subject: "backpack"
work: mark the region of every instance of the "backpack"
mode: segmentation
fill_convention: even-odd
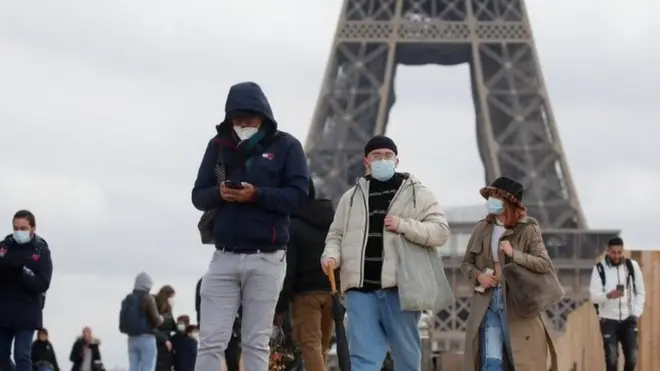
[[[631,259],[625,259],[624,263],[627,269],[628,273],[626,280],[626,287],[630,288],[629,287],[632,282],[633,292],[636,296],[637,292],[636,283],[634,269]],[[596,269],[601,281],[602,286],[604,292],[605,290],[606,278],[603,263],[599,261],[596,265]],[[596,309],[596,313],[599,314],[599,308],[598,304],[594,304],[594,308]]]
[[[119,320],[119,329],[122,334],[133,336],[150,333],[151,328],[148,321],[147,316],[142,304],[143,302],[143,298],[145,294],[135,293],[131,293],[125,297],[121,304]]]

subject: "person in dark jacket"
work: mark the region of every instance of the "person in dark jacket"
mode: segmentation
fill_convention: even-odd
[[[175,291],[171,285],[164,285],[155,296],[155,300],[159,313],[163,317],[163,322],[158,328],[156,332],[157,358],[155,371],[171,371],[172,363],[172,354],[173,346],[171,340],[172,335],[176,332],[177,328],[172,312],[174,304]]]
[[[310,201],[292,214],[289,242],[287,252],[287,272],[277,308],[278,317],[285,317],[290,305],[294,336],[302,354],[306,371],[324,371],[334,327],[332,312],[332,299],[329,281],[319,264],[325,245],[326,236],[334,217],[334,210],[331,201],[326,199],[315,199],[315,190],[313,182],[309,180],[309,194]],[[286,319],[277,321],[286,324]]]
[[[82,332],[82,336],[76,339],[73,345],[69,358],[72,364],[71,371],[104,371],[104,369],[101,358],[100,347],[100,341],[92,336],[91,328],[85,327]]]
[[[243,82],[230,87],[225,107],[225,119],[217,128],[217,135],[209,142],[199,168],[192,194],[192,202],[197,209],[204,211],[215,210],[213,234],[216,251],[201,285],[201,314],[200,347],[196,364],[197,371],[220,370],[222,357],[231,338],[232,322],[242,302],[243,360],[246,370],[264,370],[268,368],[270,333],[276,305],[286,271],[285,251],[289,238],[289,215],[307,200],[308,177],[307,161],[301,143],[293,136],[279,130],[268,101],[260,86],[253,82]],[[219,184],[216,174],[218,159],[222,160],[226,181]]]
[[[224,353],[227,367],[227,371],[239,371],[240,367],[241,349],[241,307],[240,307],[234,320],[231,338],[227,347]],[[199,327],[201,324],[200,320],[201,318],[200,312],[201,304],[201,297],[200,292],[202,279],[200,279],[196,285],[195,304],[197,315],[197,322]]]
[[[37,339],[32,343],[31,352],[31,356],[33,368],[34,371],[60,371],[54,348],[48,338],[48,331],[44,328],[37,330]]]
[[[20,210],[14,214],[12,221],[13,234],[6,236],[0,243],[0,370],[32,371],[31,346],[35,331],[43,326],[43,310],[46,293],[50,286],[52,274],[52,266],[51,255],[47,242],[36,234],[36,222],[35,217],[30,211]],[[11,359],[12,342],[14,353],[14,363]]]
[[[136,276],[133,291],[127,295],[122,304],[122,312],[124,306],[136,301],[139,306],[139,314],[137,318],[133,318],[137,323],[133,323],[131,315],[124,319],[127,322],[123,323],[120,313],[120,330],[128,336],[128,345],[129,367],[129,371],[154,371],[156,366],[157,358],[157,343],[155,334],[157,330],[164,322],[164,318],[159,313],[158,307],[154,298],[150,293],[153,286],[153,279],[145,272],[141,272]]]
[[[198,327],[194,325],[189,324],[189,318],[186,316],[180,316],[177,324],[179,332],[172,337],[173,351],[173,363],[174,371],[192,371],[194,370],[198,344]]]

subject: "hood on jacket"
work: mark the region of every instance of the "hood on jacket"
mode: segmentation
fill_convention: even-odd
[[[291,217],[300,219],[313,226],[318,229],[326,231],[328,230],[334,218],[334,208],[331,200],[323,199],[316,199],[306,203],[300,208],[292,213]]]
[[[150,292],[153,286],[153,281],[151,277],[145,272],[141,272],[136,276],[134,286],[134,290],[139,291],[143,291]]]
[[[222,123],[218,126],[218,130],[223,127],[229,126],[230,122],[227,118],[233,113],[239,111],[249,111],[259,113],[264,119],[264,124],[270,126],[270,129],[277,130],[277,123],[274,117],[271,107],[265,94],[260,86],[253,82],[242,82],[232,86],[229,90],[225,106],[225,118]]]
[[[308,189],[309,201],[297,210],[293,211],[290,217],[300,219],[316,228],[324,231],[328,229],[334,218],[334,208],[331,200],[325,199],[315,199],[316,195],[313,179],[309,177]]]

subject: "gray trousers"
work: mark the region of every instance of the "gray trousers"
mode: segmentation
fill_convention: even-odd
[[[234,320],[240,304],[242,303],[242,348],[244,369],[251,371],[267,371],[269,362],[269,343],[272,331],[274,313],[286,272],[285,252],[249,254],[238,254],[217,250],[214,254],[208,270],[202,279],[201,292],[201,323],[199,347],[194,371],[212,371],[221,370],[225,351],[230,340]]]

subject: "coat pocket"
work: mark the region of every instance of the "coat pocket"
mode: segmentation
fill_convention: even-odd
[[[480,254],[484,249],[484,247],[485,241],[483,241],[479,239],[474,239],[474,240],[470,246],[467,246],[467,250],[476,255]]]

